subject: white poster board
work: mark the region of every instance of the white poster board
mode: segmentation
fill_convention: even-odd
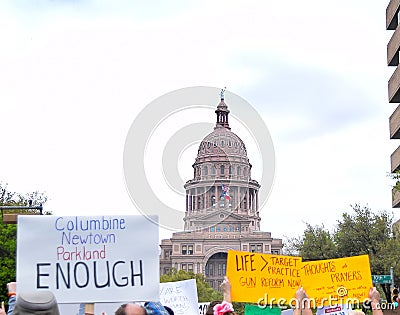
[[[328,306],[317,308],[317,310],[316,315],[349,315],[349,313],[351,310],[351,306],[347,305],[348,304],[345,304],[341,305]]]
[[[151,300],[159,300],[159,247],[158,226],[143,216],[63,216],[48,215],[38,216],[25,215],[18,217],[17,246],[17,291],[51,290],[55,295],[59,303],[84,303]],[[158,221],[155,216],[153,220]]]
[[[290,308],[290,309],[283,310],[281,311],[281,315],[293,315],[294,313],[294,309]]]
[[[168,306],[173,310],[175,315],[199,315],[199,309],[197,293],[196,280],[194,279],[190,279],[181,281],[173,282],[160,283],[160,301],[163,305]]]
[[[58,306],[60,315],[79,315],[81,304],[62,304],[58,303]]]

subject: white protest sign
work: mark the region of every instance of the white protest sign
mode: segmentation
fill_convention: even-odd
[[[344,305],[327,306],[318,308],[316,314],[317,315],[349,315],[349,311],[352,309],[346,304],[342,304]]]
[[[175,315],[199,315],[199,309],[197,293],[196,280],[194,279],[190,279],[181,281],[173,282],[160,283],[160,302],[164,305],[169,307],[173,310]]]
[[[84,310],[80,314],[79,310],[80,311],[81,304],[62,304],[58,303],[58,306],[60,315],[75,315],[84,314]],[[83,307],[84,309],[84,306]]]
[[[80,303],[111,302],[135,300],[159,300],[159,263],[158,226],[143,216],[121,216],[117,215],[97,216],[61,216],[49,215],[37,216],[25,215],[18,217],[17,246],[17,275],[18,291],[45,290],[51,290],[55,295],[59,303]],[[158,221],[155,216],[153,220]]]

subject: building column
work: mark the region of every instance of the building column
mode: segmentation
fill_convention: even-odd
[[[193,193],[191,188],[190,193],[190,211],[193,211]]]
[[[252,198],[252,189],[250,188],[248,188],[249,202],[249,210],[251,214],[252,210],[252,205],[253,207]]]
[[[207,188],[205,187],[203,187],[202,190],[201,194],[202,198],[200,199],[202,199],[201,212],[205,212],[204,211],[206,208],[206,192]]]
[[[215,185],[215,199],[216,209],[219,209],[219,201],[220,203],[218,192],[218,187],[219,186]]]
[[[249,210],[250,208],[249,193],[249,189],[247,186],[246,191],[246,202],[247,200],[246,205],[247,209],[245,210]]]
[[[198,199],[197,188],[198,187],[194,188],[194,200],[195,198],[194,207],[193,206],[194,210],[195,212],[198,208]]]
[[[209,208],[210,206],[209,207],[209,203],[211,196],[210,188],[209,190],[208,187],[205,188],[206,190],[204,194],[204,199],[205,197],[204,203],[205,201],[204,206],[204,208],[205,210]]]
[[[256,212],[260,211],[259,210],[259,204],[258,193],[258,189],[256,192]]]
[[[255,191],[256,190],[252,189],[252,211],[255,212]]]
[[[241,189],[239,185],[237,188],[237,196],[236,200],[237,200],[238,211],[240,211],[240,207],[241,195]]]

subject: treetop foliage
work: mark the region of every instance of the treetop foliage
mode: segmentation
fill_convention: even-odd
[[[326,230],[323,225],[313,227],[308,222],[302,236],[288,239],[285,245],[286,254],[301,256],[305,261],[310,260],[317,260],[356,256],[365,254],[369,255],[372,274],[380,275],[389,274],[391,266],[393,267],[395,276],[395,283],[400,284],[400,234],[393,224],[393,214],[383,211],[376,213],[372,212],[369,207],[356,204],[351,206],[352,210],[350,213],[343,213],[340,219],[338,220],[333,232]],[[387,298],[391,296],[387,286],[381,285]]]
[[[0,295],[0,301],[8,301],[6,284],[16,280],[16,248],[17,226],[14,224],[3,224],[2,215],[0,217]],[[35,206],[43,205],[47,200],[46,194],[39,192],[33,192],[22,195],[16,192],[9,191],[7,185],[0,182],[0,206],[26,206],[30,205]],[[27,213],[35,211],[33,210],[26,209],[22,210],[18,210],[18,213]],[[15,210],[2,210],[6,213],[15,212]]]

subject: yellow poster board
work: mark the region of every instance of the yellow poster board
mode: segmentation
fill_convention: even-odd
[[[316,306],[340,304],[363,302],[368,296],[369,290],[372,285],[372,280],[368,255],[362,255],[352,257],[324,260],[304,262],[301,271],[302,285],[310,298],[315,299]]]
[[[264,304],[287,304],[293,298],[298,287],[301,286],[301,273],[302,261],[301,257],[276,255],[235,251],[228,251],[227,266],[227,275],[231,283],[231,295],[232,301],[243,302],[250,302]]]

